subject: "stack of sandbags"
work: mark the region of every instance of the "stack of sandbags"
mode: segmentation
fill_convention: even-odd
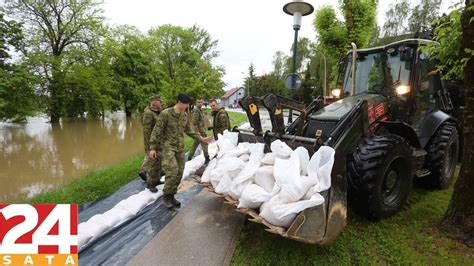
[[[201,178],[201,182],[210,182],[217,193],[229,196],[239,201],[238,208],[247,208],[259,210],[262,217],[273,225],[288,227],[300,211],[322,204],[324,199],[319,192],[329,189],[335,151],[331,147],[322,146],[310,159],[307,151],[303,146],[293,150],[285,143],[279,140],[274,141],[271,145],[271,153],[263,154],[264,145],[260,143],[237,143],[237,133],[227,132],[220,136],[218,141],[219,151],[217,157],[210,162]]]

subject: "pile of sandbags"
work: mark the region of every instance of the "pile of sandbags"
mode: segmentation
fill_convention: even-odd
[[[331,172],[334,162],[334,149],[326,146],[322,147],[310,158],[307,150],[303,146],[293,150],[285,143],[276,139],[271,145],[271,152],[264,155],[264,143],[237,143],[238,133],[225,131],[223,135],[219,135],[217,143],[219,150],[218,154],[208,165],[201,178],[201,182],[210,182],[217,193],[229,196],[239,201],[238,208],[246,208],[259,210],[259,215],[273,225],[288,228],[298,213],[305,209],[322,204],[324,199],[319,192],[329,189],[331,184]]]

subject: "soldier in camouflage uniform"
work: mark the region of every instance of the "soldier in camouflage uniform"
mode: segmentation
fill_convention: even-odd
[[[201,109],[203,104],[203,100],[201,98],[197,98],[195,108],[193,109],[191,113],[192,125],[194,132],[198,133],[203,137],[207,137],[205,130],[204,123],[204,118],[205,120],[204,114]],[[199,141],[195,140],[194,141],[193,145],[188,155],[188,160],[192,159],[197,148],[200,143]],[[205,159],[205,164],[209,163],[208,145],[206,142],[205,144],[201,144],[201,145]]]
[[[161,155],[158,155],[156,159],[152,159],[148,157],[150,141],[150,137],[153,129],[158,119],[158,117],[163,107],[163,103],[159,96],[151,96],[150,99],[150,104],[145,109],[143,115],[143,131],[144,141],[145,157],[139,176],[145,181],[147,181],[147,186],[155,186],[159,184],[160,175],[161,169]]]
[[[217,141],[218,137],[218,134],[222,134],[226,130],[230,130],[230,122],[229,117],[227,113],[224,108],[219,105],[216,100],[211,100],[210,107],[212,108],[213,122],[213,129],[214,137]]]
[[[160,115],[151,135],[150,142],[150,147],[149,158],[156,158],[156,151],[159,141],[162,154],[162,166],[166,176],[164,190],[164,205],[169,209],[180,206],[180,202],[175,199],[174,195],[181,180],[185,164],[184,151],[184,133],[193,138],[201,142],[206,142],[210,139],[201,137],[199,133],[194,133],[191,129],[186,110],[189,106],[190,98],[184,94],[180,94],[177,98],[177,102],[174,106],[163,111]],[[156,188],[149,190],[152,192],[157,192]]]

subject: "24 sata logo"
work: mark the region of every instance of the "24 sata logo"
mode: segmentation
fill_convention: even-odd
[[[77,205],[63,204],[36,204],[32,205],[26,204],[0,204],[0,265],[77,265],[78,261],[77,249],[78,243],[78,224]]]

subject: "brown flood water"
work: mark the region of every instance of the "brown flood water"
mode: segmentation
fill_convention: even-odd
[[[19,199],[31,197],[41,192],[62,186],[85,174],[123,161],[143,151],[143,144],[142,127],[139,118],[126,118],[123,113],[114,113],[102,120],[66,121],[56,124],[50,124],[46,118],[40,117],[30,118],[26,124],[4,123],[0,122],[0,203],[8,203],[18,201]]]

